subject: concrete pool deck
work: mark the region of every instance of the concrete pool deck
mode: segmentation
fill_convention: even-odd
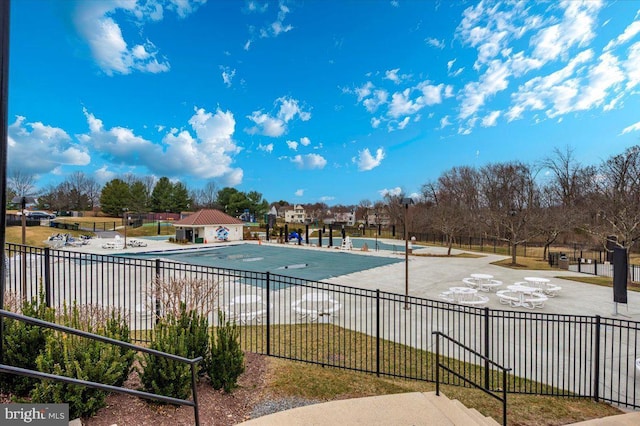
[[[555,277],[574,276],[590,277],[591,275],[561,270],[539,271],[505,268],[491,263],[507,258],[506,256],[480,253],[480,257],[474,258],[445,256],[447,249],[443,247],[433,247],[415,246],[413,252],[422,256],[409,255],[409,296],[438,300],[441,292],[446,291],[451,287],[463,285],[461,280],[473,273],[481,273],[493,275],[495,279],[503,282],[503,288],[532,275],[551,279],[553,283],[563,288],[557,297],[548,299],[543,309],[523,309],[528,312],[556,314],[595,315],[640,321],[640,292],[628,291],[628,304],[618,304],[616,317],[614,313],[616,308],[613,299],[613,292],[611,288],[567,280]],[[348,252],[365,256],[382,256],[404,260],[401,262],[323,280],[325,282],[372,290],[379,290],[394,293],[405,294],[405,272],[404,253],[380,250],[376,252],[370,248],[366,252],[356,249]],[[146,247],[130,247],[118,250],[102,248],[103,243],[115,241],[109,238],[95,238],[86,246],[67,248],[71,251],[83,252],[106,255],[119,255],[180,250],[188,250],[226,247],[235,243],[212,243],[182,246],[166,241],[147,239],[137,237],[128,239],[144,240]],[[325,248],[280,244],[273,242],[262,242],[261,244],[280,247],[287,247],[293,250],[334,251],[339,247]],[[488,293],[489,299],[488,308],[514,311],[521,310],[500,303],[494,292]],[[398,240],[379,239],[379,241],[398,246]],[[237,243],[258,244],[258,241],[244,241]],[[451,254],[458,254],[465,251],[454,249]]]

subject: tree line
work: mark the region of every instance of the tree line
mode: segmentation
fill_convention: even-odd
[[[424,183],[405,224],[403,200],[408,194],[387,195],[380,201],[361,200],[359,205],[330,207],[324,203],[302,204],[308,216],[320,220],[330,212],[355,211],[359,222],[368,227],[371,215],[384,217],[388,223],[406,226],[412,232],[435,232],[443,234],[451,246],[456,238],[462,236],[482,236],[503,241],[510,245],[514,264],[517,246],[534,240],[545,242],[545,251],[563,235],[579,236],[609,247],[613,244],[631,250],[640,238],[640,146],[634,146],[595,165],[583,165],[578,162],[573,148],[555,149],[551,155],[534,164],[515,161],[488,164],[481,167],[457,166],[445,171],[436,179]],[[76,171],[63,182],[40,192],[38,198],[39,208],[57,211],[91,209],[99,205],[104,213],[119,216],[125,209],[131,213],[164,212],[175,213],[202,208],[216,208],[236,217],[248,210],[260,220],[271,206],[257,191],[242,192],[234,188],[218,189],[212,180],[200,189],[190,190],[183,184],[164,177],[158,179],[128,175],[108,181],[102,188],[92,177]],[[9,200],[16,196],[32,194],[35,188],[33,176],[14,172],[8,180]],[[287,201],[281,200],[271,204],[277,206],[291,205]]]

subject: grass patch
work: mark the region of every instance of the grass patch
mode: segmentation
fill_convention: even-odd
[[[412,256],[421,257],[428,257],[451,258],[482,258],[487,256],[483,255],[472,253],[467,252],[464,252],[460,253],[451,255],[441,254],[416,253],[412,254]]]
[[[548,261],[537,258],[527,257],[518,256],[516,260],[517,262],[516,266],[511,264],[511,258],[490,263],[499,266],[506,267],[512,269],[519,269],[542,270],[557,270],[557,268],[553,268],[549,265]]]
[[[430,392],[435,390],[435,383],[380,377],[371,374],[335,369],[324,368],[320,366],[279,359],[271,358],[269,364],[268,392],[272,398],[297,396],[305,399],[326,401],[410,392]],[[529,426],[544,424],[551,425],[560,425],[613,415],[621,414],[620,410],[603,403],[596,403],[591,400],[582,398],[565,398],[530,395],[508,394],[508,414],[509,424]],[[502,417],[502,404],[479,390],[445,385],[440,390],[451,399],[459,399],[465,406],[475,408],[483,414],[499,421]]]
[[[613,279],[608,277],[602,277],[590,276],[586,277],[578,276],[559,276],[555,278],[558,278],[577,282],[581,282],[601,286],[612,288],[613,286]],[[627,289],[633,291],[640,291],[640,283],[634,282],[628,282]]]
[[[26,245],[37,247],[45,247],[44,241],[53,234],[60,233],[67,233],[75,237],[79,237],[81,235],[91,234],[84,231],[61,230],[56,228],[52,228],[47,226],[31,226],[25,227],[26,235]],[[22,244],[22,227],[20,226],[5,227],[5,241],[9,243]]]

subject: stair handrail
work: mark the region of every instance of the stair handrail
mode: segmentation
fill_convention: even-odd
[[[156,356],[159,356],[190,365],[191,369],[191,380],[193,401],[157,394],[78,379],[11,366],[0,363],[0,372],[4,372],[18,375],[51,380],[89,387],[112,392],[127,394],[177,405],[184,405],[193,407],[196,426],[200,425],[197,391],[197,364],[203,360],[202,356],[191,359],[132,344],[104,336],[80,330],[35,318],[0,309],[0,319],[8,318],[32,324],[38,326],[48,328],[107,343]]]
[[[440,368],[441,368],[484,392],[490,396],[502,402],[503,414],[502,425],[507,426],[507,373],[513,369],[506,367],[499,364],[482,354],[447,335],[439,331],[433,331],[432,333],[436,338],[436,395],[439,396],[440,392]],[[473,381],[451,369],[446,365],[440,362],[440,336],[479,357],[485,361],[486,369],[490,363],[502,371],[502,396],[492,391],[488,386],[486,387]]]

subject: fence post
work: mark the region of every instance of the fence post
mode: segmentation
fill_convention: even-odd
[[[156,258],[155,263],[155,267],[156,287],[154,292],[155,294],[155,308],[156,320],[156,324],[159,322],[161,314],[161,307],[159,291],[160,271],[161,271],[160,264],[161,260]]]
[[[270,333],[270,304],[271,306],[270,297],[270,273],[266,271],[266,302],[267,306],[266,331],[266,333],[267,356],[271,356]]]
[[[578,262],[578,272],[581,272],[581,260],[579,257]]]
[[[376,288],[376,374],[379,378],[380,374],[380,290]]]
[[[601,319],[600,315],[596,315],[595,331],[594,354],[593,353],[594,361],[594,375],[593,390],[593,397],[596,402],[599,402],[599,386],[600,364],[600,341],[601,323]]]
[[[439,364],[440,356],[440,347],[439,340],[440,334],[439,332],[435,332],[436,340],[436,363],[435,361],[436,369],[435,375],[436,387],[436,395],[439,396],[440,394],[439,390],[440,384],[440,373],[439,375],[440,367],[440,362]]]
[[[489,308],[485,306],[484,311],[484,349],[485,363],[484,367],[485,375],[484,373],[485,385],[485,389],[490,389],[489,384],[490,380],[490,376],[489,372],[490,366],[489,362],[490,354],[490,341],[489,334],[490,330],[489,323]]]
[[[47,307],[51,309],[51,278],[50,263],[51,265],[50,258],[50,248],[46,247],[44,250],[44,282],[45,302]]]
[[[594,260],[594,275],[598,276],[598,270],[597,266],[598,264],[597,260]]]

